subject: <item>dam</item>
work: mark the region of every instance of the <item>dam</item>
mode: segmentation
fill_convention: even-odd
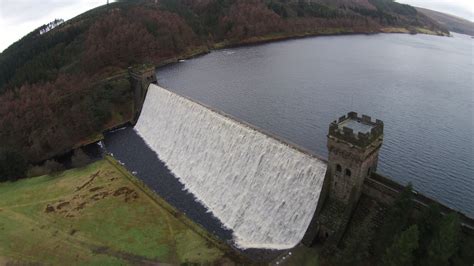
[[[326,170],[326,163],[318,158],[295,148],[288,144],[262,133],[258,130],[151,83],[139,120],[135,127],[136,132],[166,165],[190,193],[221,221],[224,226],[232,231],[236,246],[240,248],[287,249],[293,247],[301,241],[316,209]]]
[[[260,129],[151,83],[145,91],[146,97],[134,127],[129,127],[106,134],[105,143],[106,150],[123,163],[133,174],[141,179],[146,185],[187,216],[213,234],[253,259],[262,260],[273,258],[282,251],[290,249],[301,243],[310,246],[317,242],[326,242],[335,247],[341,241],[356,209],[362,194],[388,207],[404,187],[377,173],[378,156],[383,140],[384,123],[377,119],[351,112],[330,124],[327,136],[328,161]],[[435,202],[415,192],[414,201],[420,210]],[[470,230],[474,227],[471,219],[459,213],[464,227]],[[442,206],[444,213],[452,212],[449,208]]]

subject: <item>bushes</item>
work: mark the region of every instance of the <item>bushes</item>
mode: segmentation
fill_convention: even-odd
[[[0,150],[0,182],[7,181],[13,181],[24,176],[27,168],[27,163],[24,157],[20,154],[14,151]]]
[[[78,143],[104,130],[106,125],[113,119],[114,112],[123,111],[123,118],[131,117],[132,109],[132,94],[130,84],[126,77],[106,81],[94,84],[84,75],[61,75],[55,82],[49,83],[24,86],[16,93],[10,91],[0,96],[0,146],[13,146],[27,159],[31,162],[41,162],[69,149]],[[122,121],[112,121],[118,124]]]
[[[419,244],[419,231],[417,225],[412,225],[398,236],[395,239],[391,246],[387,249],[385,254],[383,258],[384,265],[391,266],[406,266],[413,265],[414,255],[414,251],[418,248]]]
[[[427,265],[437,266],[448,265],[450,260],[457,252],[459,248],[460,236],[461,231],[459,217],[454,213],[450,213],[443,217],[439,224],[439,229],[434,236],[428,247],[428,252]]]
[[[65,170],[64,166],[55,160],[47,160],[43,165],[30,167],[27,174],[28,177],[35,177],[45,175],[53,175],[61,172]]]
[[[74,154],[71,159],[71,163],[72,167],[77,168],[83,167],[91,162],[91,161],[87,154],[81,149],[76,149],[78,150],[75,150]]]
[[[467,261],[467,256],[471,253],[460,247],[462,241],[468,245],[474,243],[472,236],[461,236],[461,228],[460,219],[457,213],[448,213],[443,216],[440,208],[436,205],[431,206],[424,211],[419,218],[415,218],[412,214],[413,206],[413,196],[410,184],[409,185],[390,208],[385,218],[383,223],[377,233],[377,237],[373,244],[375,258],[382,265],[432,265],[436,266],[446,265],[450,265],[452,261]]]
[[[408,185],[402,192],[394,203],[390,208],[383,224],[379,230],[376,240],[374,242],[374,247],[376,256],[380,258],[383,256],[387,248],[393,243],[395,236],[399,234],[405,230],[409,225],[412,212],[414,204],[413,201],[412,185],[408,183]]]
[[[27,173],[27,177],[35,177],[49,174],[49,170],[46,167],[42,166],[32,166],[28,169]]]
[[[35,177],[45,175],[54,175],[60,173],[66,169],[64,165],[53,159],[52,159],[45,162],[41,165],[30,166],[27,172],[27,177]],[[71,157],[71,167],[76,168],[84,167],[92,161],[87,154],[81,149],[76,149]]]
[[[474,261],[474,252],[472,252],[474,249],[474,235],[471,233],[463,233],[459,242],[459,251],[451,259],[452,265],[467,265],[471,266]]]

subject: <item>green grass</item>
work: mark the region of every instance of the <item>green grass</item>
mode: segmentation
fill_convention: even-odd
[[[319,255],[320,251],[318,247],[307,247],[301,244],[291,250],[291,256],[288,252],[279,257],[276,261],[278,261],[280,265],[286,265],[291,266],[295,265],[304,266],[320,266]]]
[[[187,262],[194,263],[218,263],[232,261],[228,256],[229,252],[200,228],[181,215],[161,199],[153,195],[112,159],[108,158],[83,168],[70,170],[56,176],[43,176],[0,185],[0,264],[11,263],[36,263],[70,265],[103,265],[161,263],[179,264]]]

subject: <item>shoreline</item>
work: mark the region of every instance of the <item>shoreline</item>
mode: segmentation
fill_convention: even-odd
[[[319,32],[304,33],[292,35],[270,35],[259,37],[254,37],[237,42],[221,42],[210,45],[198,46],[179,55],[157,62],[153,62],[155,70],[174,64],[179,63],[180,60],[187,60],[205,55],[215,51],[226,49],[266,44],[268,43],[319,37],[341,36],[360,35],[395,34],[410,34],[407,29],[403,28],[406,31],[401,31],[400,28],[384,28],[387,29],[396,29],[400,31],[385,31],[369,32],[353,32],[347,31],[323,33]],[[74,145],[70,149],[65,149],[54,155],[50,154],[46,159],[30,162],[36,165],[41,164],[48,160],[55,159],[75,150],[97,142],[103,140],[106,133],[128,125],[133,121],[129,120],[119,122],[105,127],[101,132],[97,132],[94,136],[89,137]],[[124,74],[121,72],[117,75],[112,75],[112,78]],[[416,34],[424,34],[438,36],[440,35],[421,33]],[[450,36],[439,36],[441,37],[448,37]],[[109,79],[110,77],[103,79]]]
[[[453,35],[444,35],[424,29],[419,29],[416,33],[411,33],[407,28],[382,28],[378,31],[355,32],[347,31],[334,32],[328,31],[327,33],[323,32],[308,32],[291,35],[276,34],[272,34],[259,37],[252,37],[238,41],[229,41],[227,40],[215,43],[205,46],[199,46],[192,50],[184,53],[164,60],[160,62],[153,63],[157,69],[177,63],[181,60],[187,60],[205,55],[215,51],[226,49],[266,44],[276,42],[321,37],[341,36],[362,35],[370,36],[368,35],[387,34],[401,34],[416,35],[421,34],[442,37],[450,37]]]

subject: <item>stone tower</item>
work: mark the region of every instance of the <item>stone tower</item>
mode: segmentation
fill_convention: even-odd
[[[372,172],[376,171],[379,151],[383,141],[383,122],[379,120],[373,122],[369,116],[363,115],[359,118],[356,112],[350,112],[347,116],[343,116],[330,124],[327,143],[328,151],[328,169],[330,172],[330,186],[329,197],[348,205],[355,204],[358,200],[362,191],[363,182],[366,177],[370,176]]]
[[[128,68],[129,79],[133,93],[134,97],[134,106],[135,114],[133,120],[131,121],[133,125],[137,122],[147,93],[148,87],[151,83],[157,83],[155,72],[155,65],[144,64],[142,65],[137,65],[133,67]]]

